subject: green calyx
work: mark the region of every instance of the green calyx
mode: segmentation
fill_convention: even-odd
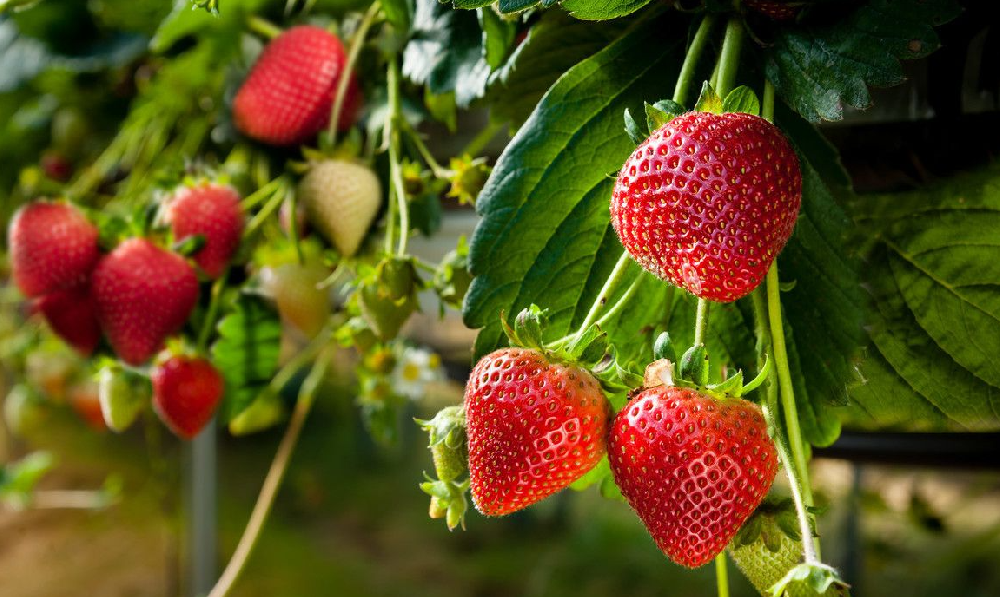
[[[466,471],[467,451],[464,408],[460,405],[443,408],[432,420],[415,420],[429,435],[429,447],[431,451],[438,479],[444,481],[453,482]]]
[[[804,591],[823,597],[846,597],[850,595],[850,586],[841,579],[836,569],[822,563],[803,563],[794,567],[779,581],[770,590],[770,597],[784,597]]]
[[[644,387],[653,387],[657,385],[665,385],[691,388],[720,399],[733,398],[741,398],[761,386],[771,373],[773,366],[769,358],[755,377],[750,382],[744,383],[743,371],[738,371],[726,379],[714,384],[709,383],[709,357],[704,345],[690,347],[681,357],[678,364],[667,333],[662,333],[654,343],[654,355],[657,359],[648,365],[645,371],[643,383]]]
[[[757,116],[761,115],[761,103],[753,90],[746,86],[737,87],[723,97],[719,96],[715,89],[709,82],[704,81],[700,95],[694,106],[694,111],[708,112],[718,114],[734,112],[747,113]],[[670,99],[663,99],[652,104],[644,103],[646,119],[645,129],[638,123],[627,108],[624,113],[625,131],[636,145],[641,144],[654,132],[675,118],[689,112],[684,106]]]
[[[420,484],[421,490],[431,496],[429,511],[430,518],[444,518],[450,531],[460,526],[465,530],[464,516],[468,508],[468,502],[465,496],[469,489],[471,483],[468,479],[461,483],[437,480],[427,477],[427,481]]]
[[[534,349],[544,353],[548,359],[571,364],[590,369],[599,369],[606,368],[613,353],[607,334],[596,325],[590,325],[578,332],[549,343],[544,342],[544,332],[548,324],[548,311],[533,304],[516,315],[513,327],[507,321],[505,316],[501,314],[501,323],[511,345]]]
[[[423,285],[418,275],[412,258],[392,256],[384,259],[367,275],[360,282],[360,291],[356,293],[361,314],[377,337],[385,342],[394,338],[418,306],[417,294]]]

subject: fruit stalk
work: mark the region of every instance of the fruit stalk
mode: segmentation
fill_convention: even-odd
[[[268,517],[291,457],[314,401],[314,394],[318,385],[314,383],[304,383],[286,429],[264,481],[251,515],[234,553],[216,584],[206,597],[223,597],[228,594],[245,565]],[[317,360],[306,379],[314,378],[318,369],[325,369],[325,364],[329,362],[329,355],[324,351]],[[327,334],[321,334],[317,337],[325,342],[329,339]]]
[[[694,336],[694,346],[703,346],[708,323],[708,317],[709,301],[703,298],[699,298],[697,303],[696,318]]]
[[[400,237],[397,249],[397,255],[405,257],[409,235],[409,212],[402,175],[399,150],[400,136],[399,130],[403,117],[399,95],[399,83],[398,60],[395,55],[389,60],[388,79],[388,86],[390,113],[388,136],[389,146],[390,175],[392,184],[391,194],[395,197],[399,213]]]
[[[608,278],[599,293],[579,328],[580,332],[586,329],[595,322],[601,309],[610,298],[611,294],[622,278],[628,267],[630,259],[629,255],[627,251],[623,252]]]
[[[330,124],[328,130],[331,140],[331,145],[336,145],[337,136],[341,113],[356,62],[362,46],[367,35],[368,30],[381,7],[381,2],[373,2],[364,16],[351,42],[346,62],[339,79],[331,112]]]
[[[724,551],[715,557],[715,571],[718,597],[729,597],[728,571],[726,555]]]
[[[289,236],[295,249],[297,262],[300,266],[304,264],[304,257],[300,241],[299,226],[296,220],[298,212],[298,193],[292,193],[287,196],[288,206],[288,210],[291,215],[292,221],[289,227]]]
[[[736,75],[738,70],[743,34],[743,28],[742,23],[738,17],[732,17],[728,22],[718,65],[717,81],[715,87],[719,97],[724,97],[735,87]]]
[[[280,206],[290,191],[285,184],[279,184],[275,190],[264,205],[250,221],[245,229],[244,235],[244,239],[250,238],[256,231]]]
[[[197,346],[197,350],[199,354],[204,354],[212,330],[215,326],[215,321],[217,316],[221,294],[228,276],[229,271],[228,266],[219,278],[212,285],[209,305],[198,337]]]
[[[714,23],[714,18],[710,15],[706,15],[702,20],[688,49],[675,86],[673,100],[679,104],[684,105],[693,82],[698,60],[708,39],[711,28]]]
[[[765,381],[765,399],[762,403],[762,410],[772,434],[779,458],[788,476],[790,488],[799,524],[804,557],[807,563],[818,563],[817,543],[813,539],[811,516],[808,512],[803,497],[804,478],[800,476],[793,461],[787,438],[777,418],[779,385],[772,378]],[[759,361],[764,362],[773,351],[772,346],[773,340],[766,291],[762,288],[758,288],[752,293],[755,318],[757,324],[756,333],[758,340]]]
[[[251,31],[260,35],[270,40],[275,38],[282,33],[282,29],[269,21],[260,17],[253,15],[248,18],[247,22],[247,26]]]

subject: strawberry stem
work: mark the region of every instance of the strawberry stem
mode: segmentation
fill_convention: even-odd
[[[233,554],[221,576],[207,597],[223,597],[228,594],[244,567],[266,522],[302,429],[314,402],[314,394],[318,384],[304,382],[284,435],[281,440],[265,479],[247,525]],[[287,380],[304,364],[299,357],[307,353],[311,359],[326,346],[331,334],[328,328],[318,334],[316,340],[294,359],[285,365],[282,371],[272,381],[272,387],[280,375]],[[318,369],[324,370],[330,358],[325,349],[316,360],[306,379],[314,378]],[[286,377],[282,375],[286,370],[291,370]]]
[[[250,221],[245,230],[243,237],[245,239],[250,238],[257,230],[280,206],[290,192],[284,183],[284,179],[277,179],[282,180],[281,184],[276,186],[264,205]]]
[[[221,296],[229,271],[228,266],[213,284],[211,290],[210,302],[204,319],[201,327],[197,342],[197,353],[204,355],[212,329],[214,329]]]
[[[615,266],[595,300],[581,325],[578,330],[574,335],[579,335],[596,321],[597,316],[601,309],[610,299],[612,293],[620,281],[628,267],[630,259],[627,250],[623,252]]]
[[[712,15],[706,15],[702,20],[688,49],[675,86],[673,101],[681,105],[685,104],[694,79],[697,63],[702,53],[709,36],[710,30],[715,21]]]
[[[247,28],[251,31],[268,39],[273,39],[283,32],[281,28],[267,20],[255,15],[251,15],[247,21]]]
[[[454,175],[454,172],[443,167],[434,157],[418,133],[407,125],[406,130],[409,133],[407,137],[431,170],[435,177],[440,178],[449,178]]]
[[[400,130],[403,119],[399,95],[399,77],[397,56],[393,55],[389,60],[388,75],[388,87],[390,114],[387,127],[389,160],[390,164],[390,175],[392,186],[390,192],[390,202],[394,199],[398,206],[400,230],[400,235],[397,251],[398,256],[405,256],[409,235],[409,208],[406,197],[399,152]]]
[[[295,249],[297,261],[300,266],[305,262],[300,240],[298,221],[298,193],[289,193],[286,198],[288,204],[289,222],[289,235]]]
[[[703,298],[699,298],[697,303],[696,318],[694,336],[694,346],[703,346],[708,323],[708,319],[709,301]]]
[[[743,26],[741,20],[734,16],[728,21],[722,49],[719,57],[717,79],[715,89],[719,96],[723,98],[734,88],[739,64],[743,33]]]
[[[817,553],[818,543],[814,541],[812,532],[811,515],[808,511],[803,497],[804,489],[803,481],[793,460],[787,437],[784,429],[778,420],[778,403],[779,383],[769,377],[765,382],[765,398],[762,402],[762,411],[775,444],[779,458],[789,480],[789,484],[799,524],[804,557],[807,563],[815,563],[819,561]],[[762,362],[772,360],[771,355],[773,351],[773,338],[768,305],[769,301],[763,288],[757,288],[752,294],[758,342],[758,360]]]
[[[340,118],[348,87],[351,81],[354,67],[368,31],[381,6],[381,2],[373,2],[360,23],[352,39],[344,69],[340,75],[332,108],[328,130],[331,141],[331,146],[336,146]]]
[[[724,551],[715,557],[715,568],[717,588],[717,593],[718,597],[729,597],[729,591],[728,574],[727,561],[725,551]]]
[[[503,129],[506,124],[505,122],[499,122],[491,121],[468,143],[461,153],[465,155],[477,156],[496,135]]]

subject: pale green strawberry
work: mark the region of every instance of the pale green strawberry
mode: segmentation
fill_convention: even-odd
[[[135,375],[131,375],[118,365],[109,365],[102,368],[98,374],[98,397],[105,424],[111,431],[120,432],[125,430],[135,421],[149,397],[138,391],[141,381]]]
[[[346,257],[353,256],[358,250],[379,209],[382,193],[380,182],[374,172],[366,166],[350,161],[327,159],[312,164],[308,172],[300,182],[298,189],[300,203],[305,207],[311,224],[333,244],[341,255]]]

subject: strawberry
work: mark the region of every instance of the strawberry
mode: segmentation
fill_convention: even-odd
[[[314,163],[298,186],[299,198],[306,209],[311,222],[336,248],[341,255],[346,257],[353,256],[357,251],[377,213],[381,202],[382,192],[380,183],[374,172],[366,166],[348,161],[329,159]]]
[[[748,8],[753,10],[775,21],[785,21],[795,19],[800,9],[800,3],[790,2],[786,0],[745,0],[744,5]]]
[[[282,146],[297,145],[308,141],[328,125],[335,93],[345,67],[346,55],[342,43],[336,36],[322,28],[314,26],[295,26],[274,38],[263,51],[240,88],[233,102],[233,118],[236,128],[247,135],[264,143]],[[355,120],[362,100],[357,79],[351,76],[338,124],[340,130],[348,130]]]
[[[8,238],[13,278],[19,289],[28,297],[36,297],[53,291],[77,286],[84,282],[100,257],[98,243],[98,229],[75,207],[66,203],[37,202],[22,207],[14,214],[9,227]]]
[[[488,516],[502,516],[529,506],[563,489],[596,465],[605,452],[610,406],[595,378],[585,369],[552,361],[540,352],[521,348],[505,348],[482,357],[471,373],[464,397],[472,498],[478,510]]]
[[[778,468],[776,449],[767,434],[767,426],[759,408],[747,401],[729,397],[717,399],[693,389],[659,385],[641,391],[616,415],[608,442],[609,462],[616,483],[661,550],[676,563],[693,568],[705,564],[721,552],[767,494]]]
[[[211,419],[224,393],[224,382],[220,372],[205,358],[177,355],[169,358],[154,368],[151,377],[153,392],[153,406],[163,423],[182,439],[193,439]]]
[[[218,278],[224,271],[239,247],[244,225],[244,217],[238,192],[230,186],[211,182],[203,182],[180,187],[165,202],[165,219],[170,225],[176,242],[198,234],[205,238],[205,244],[193,257],[198,266],[211,278]]]
[[[287,323],[293,326],[309,338],[315,337],[327,322],[331,313],[330,291],[319,286],[330,274],[329,270],[317,261],[308,264],[288,263],[272,268],[263,268],[260,275],[262,292],[274,300],[281,318]]]
[[[66,182],[73,176],[73,165],[66,157],[59,152],[54,150],[49,150],[42,153],[39,164],[42,170],[49,179],[59,182]]]
[[[123,242],[99,262],[92,275],[92,293],[101,325],[115,353],[124,361],[133,365],[141,364],[161,349],[166,337],[180,330],[187,320],[197,301],[198,283],[194,269],[180,256],[161,248],[144,238],[132,238]]]
[[[53,332],[84,356],[90,356],[100,342],[101,332],[89,286],[82,285],[74,288],[54,291],[34,300],[34,308],[43,315]]]
[[[645,269],[699,297],[720,302],[733,301],[750,293],[763,279],[770,266],[793,232],[801,201],[801,176],[797,156],[780,130],[766,120],[749,114],[692,112],[670,120],[641,144],[625,163],[618,176],[610,206],[612,223],[627,252]]]

